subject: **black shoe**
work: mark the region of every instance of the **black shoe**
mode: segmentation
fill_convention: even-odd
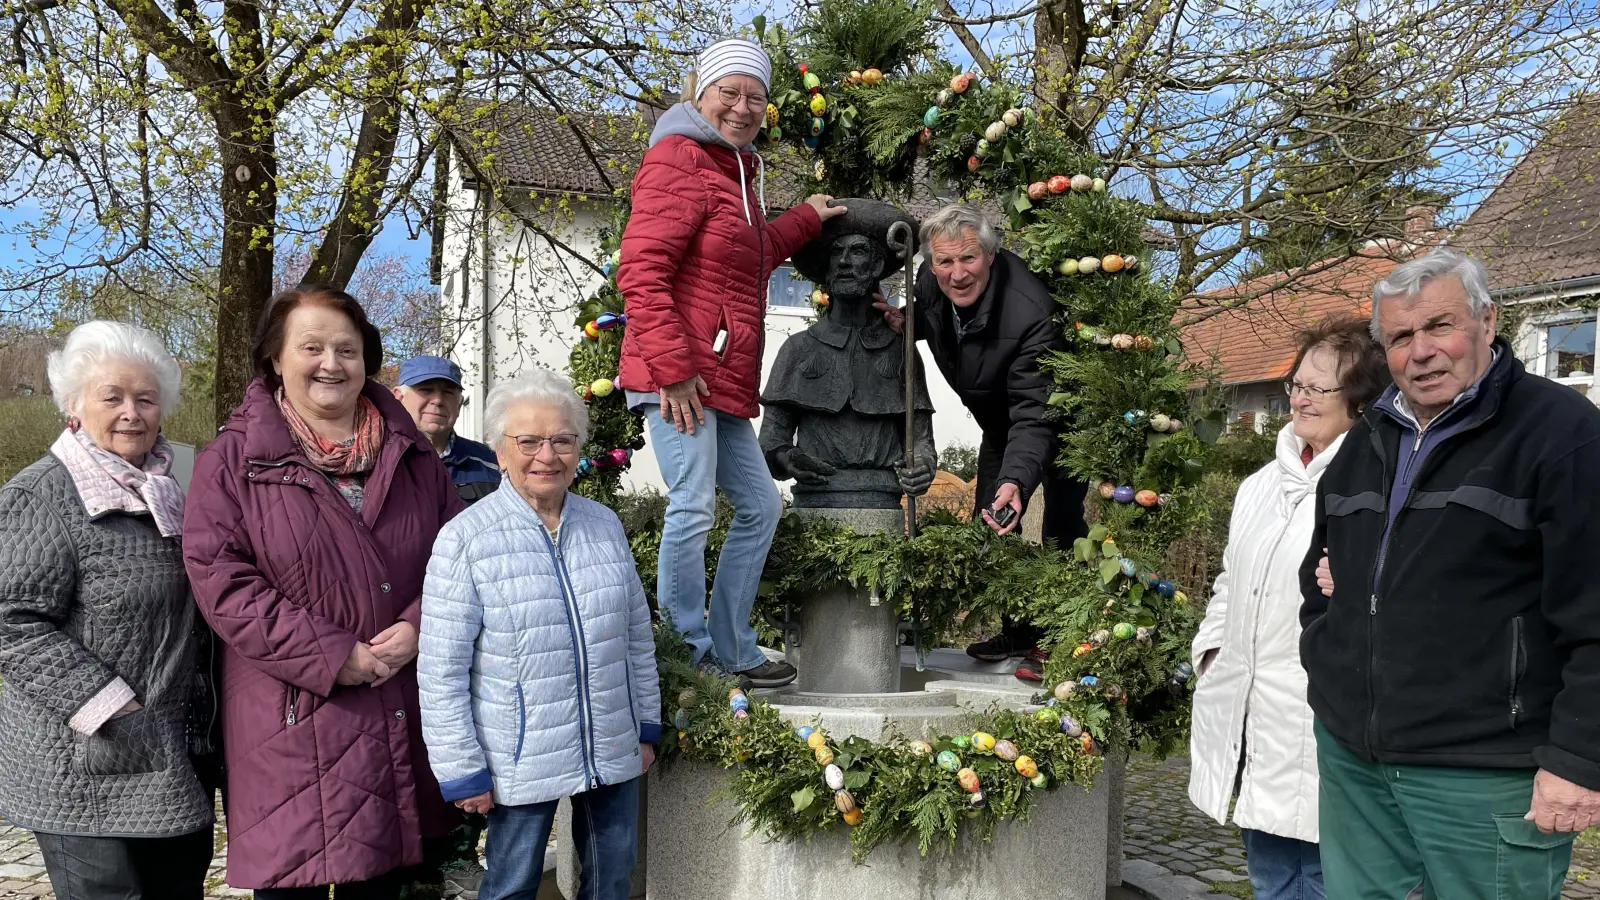
[[[797,677],[797,669],[786,662],[774,661],[769,660],[761,665],[737,674],[748,679],[756,688],[773,688],[788,685],[795,681]]]
[[[701,675],[710,677],[720,681],[734,681],[741,690],[750,690],[755,686],[750,678],[746,677],[743,673],[730,673],[708,654],[700,660],[696,667]]]
[[[985,662],[1002,662],[1010,658],[1026,656],[1032,647],[1032,642],[1025,644],[1015,641],[1006,632],[966,647],[966,653],[973,658]]]

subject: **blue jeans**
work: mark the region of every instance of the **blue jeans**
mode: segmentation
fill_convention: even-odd
[[[639,778],[614,785],[606,785],[572,796],[573,834],[580,866],[578,894],[573,900],[627,900],[637,855],[639,802]],[[485,851],[486,871],[479,888],[479,900],[536,900],[544,868],[545,852],[555,820],[557,801],[516,806],[495,805],[489,813]]]
[[[706,422],[691,435],[662,420],[658,404],[640,407],[649,428],[649,439],[669,491],[658,562],[657,604],[684,636],[697,662],[708,653],[728,671],[742,672],[765,664],[750,618],[766,558],[782,512],[782,499],[773,481],[750,420],[705,409]],[[717,487],[721,488],[736,510],[720,555],[707,609],[705,555],[708,535],[714,525]]]
[[[1249,875],[1256,900],[1321,900],[1325,897],[1319,848],[1318,844],[1250,829],[1241,829],[1241,837],[1246,850]]]

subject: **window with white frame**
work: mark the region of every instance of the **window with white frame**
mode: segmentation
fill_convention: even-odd
[[[1594,372],[1596,341],[1596,315],[1595,311],[1576,310],[1548,318],[1541,323],[1544,351],[1543,368],[1545,376],[1553,379],[1582,378],[1591,377]]]

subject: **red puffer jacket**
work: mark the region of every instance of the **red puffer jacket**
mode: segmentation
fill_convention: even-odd
[[[670,109],[658,123],[632,189],[632,212],[622,240],[618,285],[624,297],[628,324],[623,340],[618,384],[628,391],[649,392],[701,375],[709,390],[706,406],[744,419],[757,416],[767,281],[776,266],[820,233],[821,222],[815,210],[803,203],[768,224],[756,195],[761,172],[754,153],[739,152],[686,102]],[[728,333],[721,355],[712,349],[719,329]]]

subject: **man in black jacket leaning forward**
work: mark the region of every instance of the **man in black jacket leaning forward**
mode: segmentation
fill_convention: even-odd
[[[1053,473],[1057,445],[1055,428],[1043,418],[1052,387],[1039,362],[1046,352],[1063,348],[1062,332],[1054,317],[1057,307],[1048,290],[1017,255],[1001,248],[998,234],[978,209],[953,203],[922,221],[920,239],[926,260],[917,275],[915,297],[916,337],[927,341],[937,366],[981,428],[975,510],[996,533],[1005,534],[1019,527],[1025,504],[1043,483],[1043,538],[1063,548],[1088,532],[1082,515],[1086,484]],[[1007,620],[1000,635],[967,648],[970,655],[987,662],[1027,656],[1017,672],[1017,677],[1036,682],[1045,657],[1035,646],[1041,632],[1031,626]],[[898,332],[903,324],[902,311],[879,303],[889,325]],[[1001,526],[993,514],[1009,506],[1015,518]]]
[[[1356,424],[1318,486],[1318,529],[1302,569],[1301,654],[1308,676],[1321,781],[1320,838],[1327,896],[1348,900],[1397,900],[1421,883],[1427,897],[1559,899],[1575,833],[1600,822],[1600,582],[1593,573],[1600,523],[1591,506],[1600,496],[1600,410],[1571,389],[1526,373],[1506,342],[1495,336],[1496,314],[1480,263],[1446,248],[1401,266],[1373,289],[1373,331],[1386,353],[1394,384]]]

